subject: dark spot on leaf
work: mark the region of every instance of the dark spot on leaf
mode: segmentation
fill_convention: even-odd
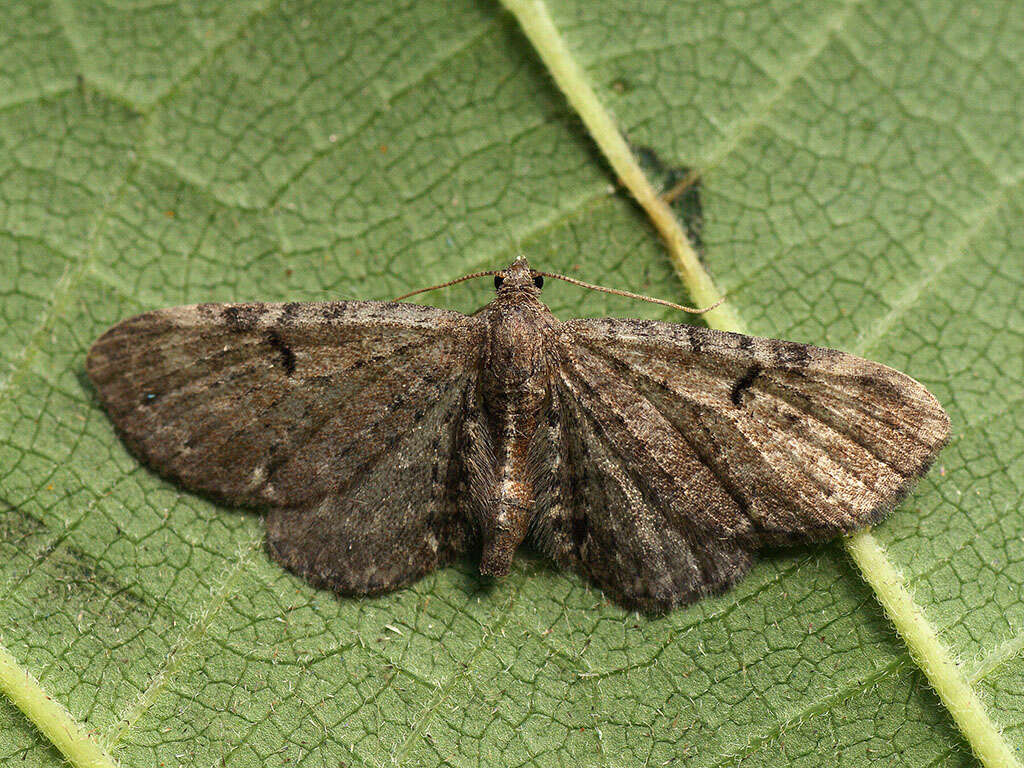
[[[59,602],[68,615],[74,616],[81,612],[92,621],[93,631],[109,636],[100,639],[108,643],[123,643],[126,636],[152,626],[155,618],[152,607],[147,605],[146,599],[126,583],[118,578],[92,555],[77,547],[64,543],[51,551],[46,559],[45,573],[50,577],[39,582],[39,594],[35,599],[42,605],[44,601]]]
[[[13,544],[18,545],[25,539],[31,536],[45,531],[45,525],[33,516],[6,501],[0,500],[0,544]]]
[[[674,190],[686,179],[691,179],[678,195],[672,200],[671,205],[684,224],[689,238],[697,251],[702,257],[704,252],[704,245],[702,236],[704,224],[704,216],[701,183],[700,177],[692,177],[691,169],[681,166],[671,171],[665,185],[666,192]]]
[[[656,150],[649,146],[636,144],[631,144],[631,148],[638,161],[645,171],[659,175],[663,175],[670,171],[668,167],[660,157]]]
[[[704,221],[704,216],[700,176],[694,173],[692,168],[667,162],[659,156],[656,150],[648,146],[633,144],[631,148],[648,176],[653,177],[686,229],[689,239],[699,253],[703,258],[704,248],[702,236]]]

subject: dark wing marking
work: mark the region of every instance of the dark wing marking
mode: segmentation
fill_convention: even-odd
[[[751,555],[736,536],[730,536],[727,527],[741,528],[744,521],[732,507],[728,493],[714,487],[699,459],[685,442],[678,441],[650,403],[615,374],[611,367],[582,347],[562,357],[553,371],[552,399],[548,422],[535,438],[537,512],[530,535],[533,543],[563,567],[575,569],[624,606],[657,613],[727,588],[749,570]],[[722,527],[716,536],[704,535],[717,524]]]
[[[548,429],[538,436],[538,452],[560,476],[540,481],[543,495],[534,529],[534,541],[562,564],[586,574],[626,605],[656,612],[722,589],[744,574],[753,551],[761,547],[827,539],[880,520],[924,472],[948,436],[948,418],[933,397],[917,382],[887,367],[832,350],[652,321],[603,319],[569,321],[551,353],[557,399]]]
[[[450,487],[462,394],[476,374],[479,330],[475,319],[457,313],[415,305],[368,302],[333,302],[317,304],[237,304],[176,307],[131,318],[109,330],[91,348],[86,368],[116,426],[131,449],[154,468],[187,486],[239,504],[269,507],[268,542],[272,554],[285,565],[316,582],[347,592],[373,592],[401,586],[465,549],[470,533],[455,507]]]

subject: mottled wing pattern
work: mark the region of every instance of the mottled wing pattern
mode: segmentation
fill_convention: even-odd
[[[634,392],[594,386],[594,382],[577,381],[567,386],[568,376],[554,385],[549,424],[536,437],[533,447],[537,485],[537,512],[529,535],[533,544],[563,567],[576,570],[621,604],[649,612],[660,612],[736,583],[749,568],[752,556],[743,544],[727,537],[703,538],[687,519],[705,514],[705,497],[692,478],[667,478],[656,457],[643,456],[646,423],[628,421],[633,417],[617,409],[639,398]],[[690,492],[675,505],[655,496],[673,484]],[[671,437],[659,447],[661,453],[680,452]]]
[[[154,468],[187,486],[235,503],[267,508],[268,548],[276,560],[319,585],[350,593],[378,592],[407,584],[466,549],[473,534],[456,509],[457,444],[464,394],[476,374],[480,340],[476,320],[454,312],[414,305],[365,302],[290,304],[212,304],[163,309],[126,320],[103,335],[90,350],[86,368],[114,422],[131,449]]]
[[[933,397],[916,381],[888,367],[833,350],[682,325],[638,320],[595,319],[567,321],[551,347],[553,390],[549,422],[535,443],[538,485],[542,490],[532,540],[562,565],[583,573],[625,605],[658,612],[728,587],[746,571],[756,548],[829,539],[881,520],[925,471],[948,437],[948,417]]]

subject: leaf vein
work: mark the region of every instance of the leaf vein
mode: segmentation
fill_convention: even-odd
[[[251,555],[259,546],[262,541],[262,533],[244,544],[223,576],[220,585],[213,588],[209,597],[193,615],[192,619],[181,632],[163,661],[134,702],[128,705],[117,718],[115,726],[104,734],[101,743],[106,750],[111,751],[137,723],[148,710],[179,668],[183,658],[203,636],[236,587],[238,579],[252,560]]]

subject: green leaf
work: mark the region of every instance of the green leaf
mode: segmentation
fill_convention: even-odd
[[[769,554],[733,592],[654,620],[622,612],[577,578],[524,554],[509,579],[484,587],[468,560],[384,599],[338,600],[281,571],[263,554],[258,516],[214,505],[156,477],[124,452],[82,372],[85,349],[106,326],[138,311],[176,303],[238,299],[380,298],[505,262],[518,246],[547,269],[672,299],[686,299],[653,228],[622,190],[510,15],[487,3],[168,3],[28,2],[0,9],[0,623],[3,646],[111,754],[128,766],[545,765],[972,765],[975,758],[840,545]],[[812,3],[591,2],[553,2],[552,16],[658,187],[699,171],[703,260],[751,332],[850,349],[899,368],[927,384],[952,414],[954,438],[930,475],[876,534],[1013,750],[1024,751],[1024,520],[1020,479],[1024,474],[1024,316],[1021,312],[1024,154],[1020,140],[1024,28],[1015,2]],[[0,760],[30,767],[60,765],[61,755],[12,703],[0,703]],[[679,318],[656,307],[555,284],[544,295],[560,317],[607,314]],[[468,311],[488,299],[487,283],[468,283],[430,296],[430,301]]]

